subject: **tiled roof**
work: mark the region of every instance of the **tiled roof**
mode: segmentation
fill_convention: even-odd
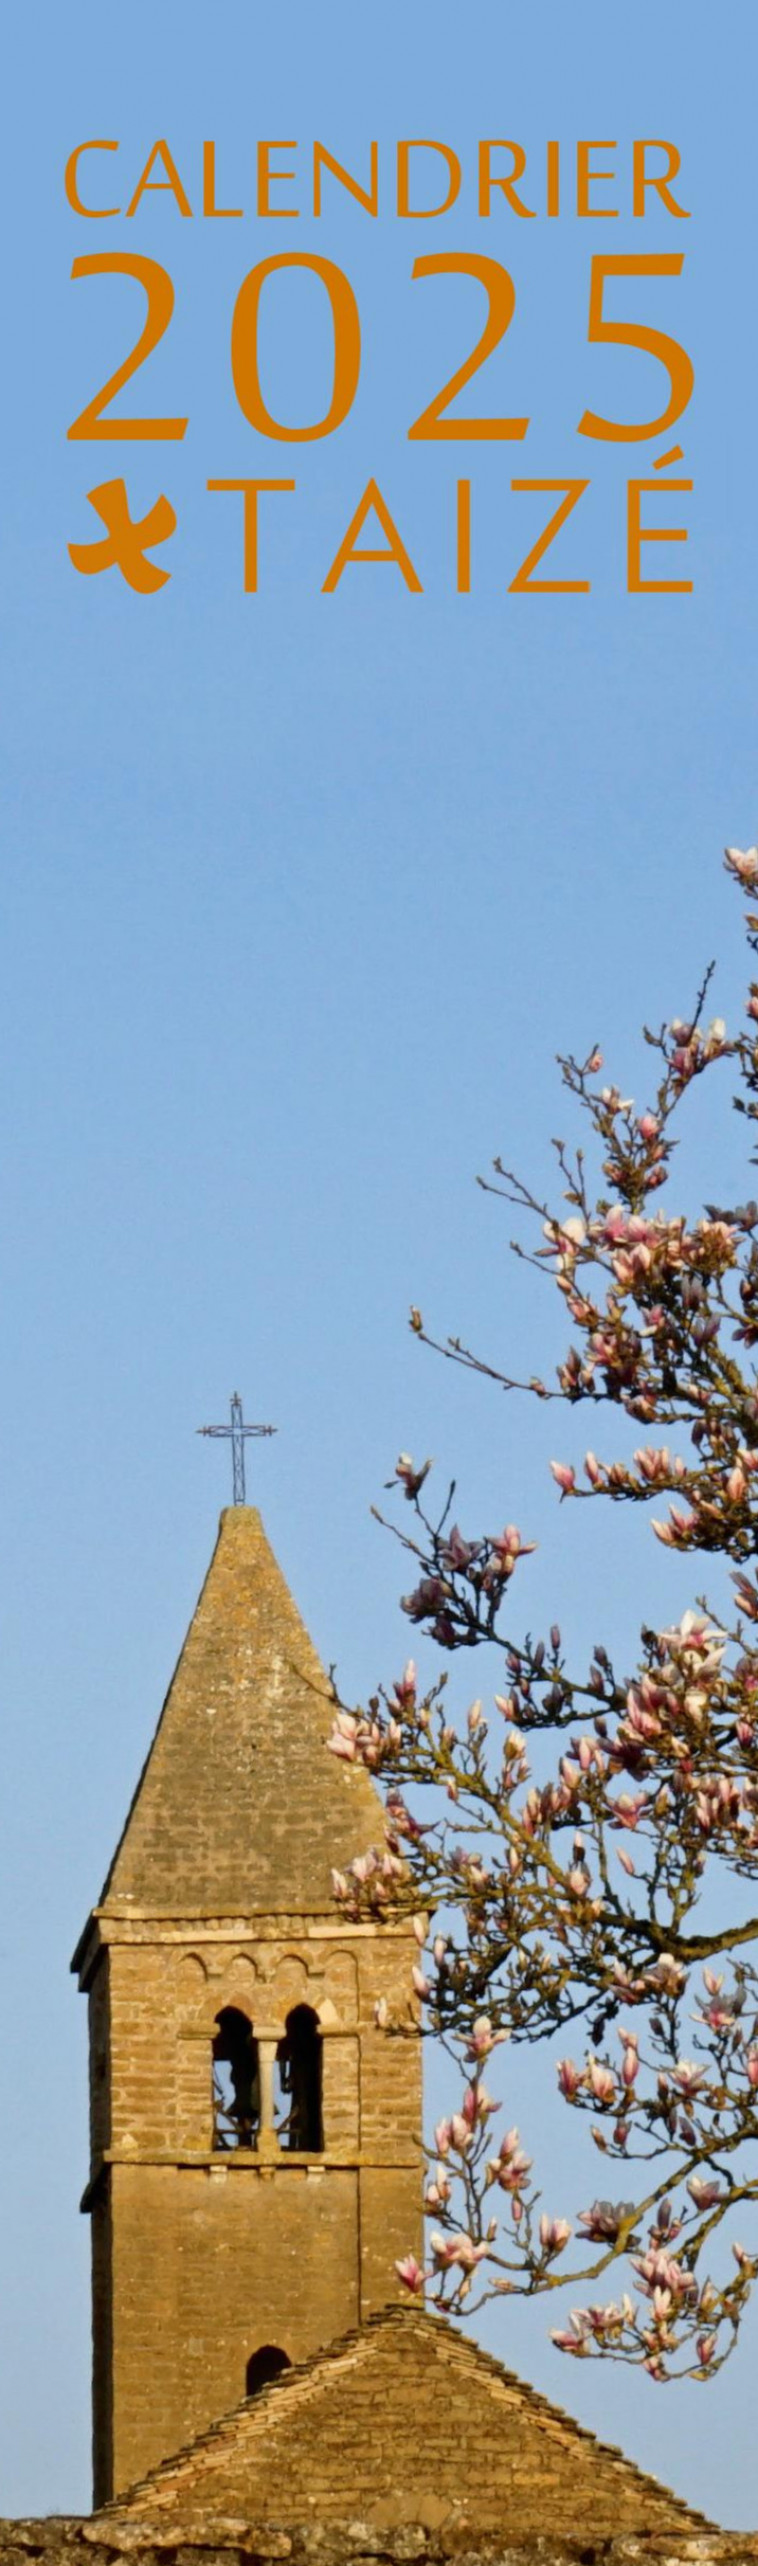
[[[108,2518],[202,2517],[232,2510],[287,2526],[311,2519],[439,2522],[455,2514],[472,2533],[507,2521],[510,2533],[578,2533],[586,2522],[595,2535],[667,2530],[694,2533],[713,2526],[612,2446],[601,2441],[446,2322],[413,2307],[390,2308],[279,2376],[107,2508]]]

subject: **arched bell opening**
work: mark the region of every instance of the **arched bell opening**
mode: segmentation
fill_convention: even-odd
[[[246,2368],[246,2395],[251,2398],[290,2365],[290,2356],[279,2346],[267,2343],[257,2349],[248,2360]]]
[[[258,2047],[250,2020],[238,2009],[228,2005],[217,2016],[212,2054],[213,2150],[226,2151],[243,2148],[256,2149],[260,2119],[260,2089]]]
[[[316,2013],[309,2005],[299,2004],[286,2016],[285,2037],[277,2046],[278,2090],[277,2130],[280,2146],[290,2152],[323,2153],[322,2066],[322,2038]]]

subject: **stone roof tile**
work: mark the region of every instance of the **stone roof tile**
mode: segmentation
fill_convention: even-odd
[[[217,1545],[101,1897],[106,1910],[178,1916],[333,1912],[330,1872],[383,1836],[383,1815],[379,1797],[367,1774],[324,1751],[333,1720],[329,1684],[268,1541],[256,1508],[233,1507],[222,1512]]]

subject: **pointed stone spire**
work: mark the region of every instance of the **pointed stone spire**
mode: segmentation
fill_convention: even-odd
[[[101,1899],[109,1913],[172,1916],[333,1913],[330,1871],[382,1837],[382,1807],[368,1775],[325,1751],[333,1719],[327,1680],[269,1544],[256,1508],[236,1506],[221,1513],[218,1542]]]

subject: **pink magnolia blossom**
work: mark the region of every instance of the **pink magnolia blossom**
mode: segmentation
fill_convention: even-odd
[[[429,2241],[436,2265],[444,2269],[458,2266],[466,2273],[472,2273],[489,2252],[486,2241],[477,2243],[465,2232],[455,2237],[434,2232]]]
[[[586,2073],[586,2083],[594,2099],[602,2104],[610,2104],[614,2102],[616,2094],[616,2081],[612,2070],[593,2057],[588,2062]]]
[[[491,1546],[493,1556],[503,1576],[509,1577],[519,1559],[533,1554],[536,1548],[536,1543],[523,1541],[519,1528],[513,1525],[507,1525],[501,1534],[493,1538]]]
[[[479,2085],[476,2089],[475,2098],[475,2122],[483,2125],[500,2107],[499,2103],[491,2097],[483,2086]]]
[[[627,2033],[620,2035],[624,2043],[621,2074],[624,2087],[629,2091],[633,2086],[638,2075],[640,2066],[638,2040],[635,2035]]]
[[[571,2223],[564,2218],[552,2218],[542,2213],[539,2223],[539,2233],[541,2245],[546,2255],[551,2257],[563,2251],[572,2234]]]
[[[410,1455],[401,1452],[395,1466],[395,1476],[402,1485],[407,1498],[414,1499],[420,1491],[431,1467],[431,1463],[428,1459],[420,1468],[416,1467]]]
[[[663,1952],[648,1974],[647,1981],[650,1988],[668,1996],[677,1997],[682,1991],[686,1982],[686,1973],[681,1963],[677,1961],[671,1953]]]
[[[673,2071],[673,2080],[685,2101],[690,2101],[698,2095],[705,2081],[705,2072],[690,2061],[681,2059]]]
[[[613,1823],[630,1831],[635,1831],[640,1819],[649,1806],[648,1794],[642,1793],[632,1796],[626,1793],[620,1793],[612,1804]]]
[[[510,2030],[501,2028],[494,2030],[490,2017],[483,2015],[475,2020],[471,2034],[465,2045],[465,2054],[468,2058],[479,2060],[487,2057],[494,2047],[510,2039]]]
[[[742,850],[728,846],[725,850],[725,866],[745,888],[752,889],[758,880],[758,848],[752,847],[747,850]]]
[[[717,2182],[694,2174],[688,2182],[687,2189],[698,2211],[704,2212],[711,2208],[722,2196],[722,2186]]]
[[[600,2200],[593,2203],[590,2208],[579,2213],[579,2225],[584,2236],[590,2240],[601,2243],[615,2243],[623,2229],[634,2219],[634,2204],[629,2202],[614,2203],[608,2200]]]
[[[488,2182],[497,2181],[500,2187],[516,2195],[522,2190],[531,2166],[531,2160],[520,2147],[518,2130],[515,2126],[503,2135],[497,2157],[489,2161],[487,2172]]]
[[[662,1545],[669,1547],[675,1546],[675,1537],[668,1522],[652,1518],[651,1523],[651,1528],[656,1537]]]
[[[330,1751],[348,1761],[354,1761],[356,1754],[356,1743],[359,1726],[358,1720],[351,1715],[339,1711],[336,1717],[334,1728],[327,1742]]]
[[[425,2205],[428,2211],[437,2211],[448,2206],[452,2195],[452,2186],[446,2175],[442,2166],[437,2165],[436,2176],[428,2185],[425,2195]]]
[[[412,2295],[420,2295],[423,2291],[426,2278],[426,2274],[413,2255],[409,2254],[405,2258],[395,2261],[394,2268],[399,2278]]]
[[[586,2332],[576,2327],[573,2331],[569,2329],[563,2330],[551,2329],[551,2340],[558,2350],[579,2357],[586,2355],[587,2349]],[[575,2323],[572,2317],[571,2326]]]

